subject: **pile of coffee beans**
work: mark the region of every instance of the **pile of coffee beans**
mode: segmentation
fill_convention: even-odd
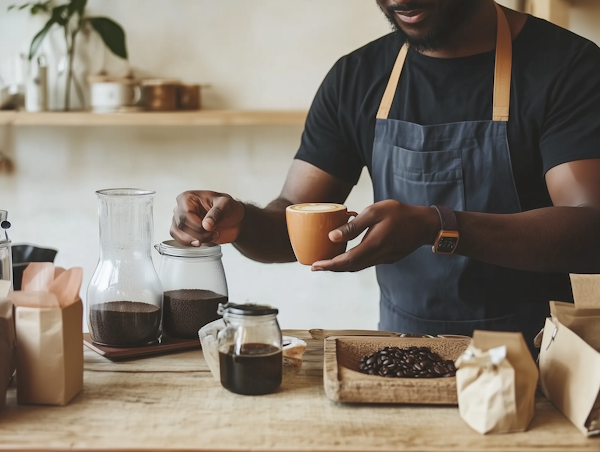
[[[359,371],[366,374],[386,377],[407,378],[427,378],[450,377],[455,376],[456,369],[453,360],[444,360],[437,354],[432,352],[430,348],[412,346],[403,348],[395,347],[386,347],[380,350],[362,357],[359,364]]]

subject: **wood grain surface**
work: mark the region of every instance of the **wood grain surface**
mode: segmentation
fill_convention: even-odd
[[[307,331],[287,331],[283,333],[304,339],[308,345],[302,367],[296,375],[286,375],[278,393],[264,396],[243,396],[229,393],[212,377],[200,350],[195,350],[128,361],[111,362],[86,348],[84,390],[66,407],[17,406],[14,386],[9,389],[7,405],[0,413],[0,449],[41,450],[45,449],[180,450],[205,450],[348,451],[366,450],[423,451],[600,451],[600,439],[587,439],[544,398],[537,399],[537,412],[528,432],[483,436],[470,429],[460,418],[457,407],[389,405],[343,404],[332,402],[325,396],[323,385],[323,342],[311,338]]]
[[[387,378],[363,374],[358,371],[358,365],[362,357],[385,347],[427,347],[445,360],[456,360],[469,345],[471,339],[415,338],[389,337],[334,336],[326,338],[324,348],[324,379],[325,391],[329,399],[338,402],[434,404],[457,405],[456,377],[427,379],[407,378]]]

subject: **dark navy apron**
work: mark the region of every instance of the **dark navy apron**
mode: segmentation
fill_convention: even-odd
[[[507,20],[501,9],[496,4],[498,19],[494,88],[493,119],[489,121],[472,121],[426,126],[388,118],[408,49],[406,45],[400,51],[377,115],[372,170],[375,201],[394,199],[407,204],[420,206],[445,205],[459,211],[511,214],[521,210],[513,176],[507,137],[507,126],[510,98],[512,51],[512,40]],[[377,266],[377,276],[381,291],[379,329],[406,333],[471,335],[474,329],[509,331],[522,331],[529,344],[542,327],[545,318],[549,313],[548,302],[557,275],[515,270],[485,263],[457,255],[440,255],[432,253],[431,246],[423,246],[394,264]]]

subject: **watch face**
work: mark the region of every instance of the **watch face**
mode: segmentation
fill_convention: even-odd
[[[442,236],[439,240],[438,244],[436,249],[438,253],[452,253],[458,242],[458,237],[446,236]]]

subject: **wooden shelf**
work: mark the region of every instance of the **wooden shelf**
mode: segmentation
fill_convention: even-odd
[[[100,114],[88,112],[42,112],[36,113],[8,111],[0,111],[0,125],[29,126],[262,126],[303,126],[308,112],[299,110],[285,110],[281,111],[269,110],[260,111],[240,110],[200,110],[188,112],[145,112]]]

